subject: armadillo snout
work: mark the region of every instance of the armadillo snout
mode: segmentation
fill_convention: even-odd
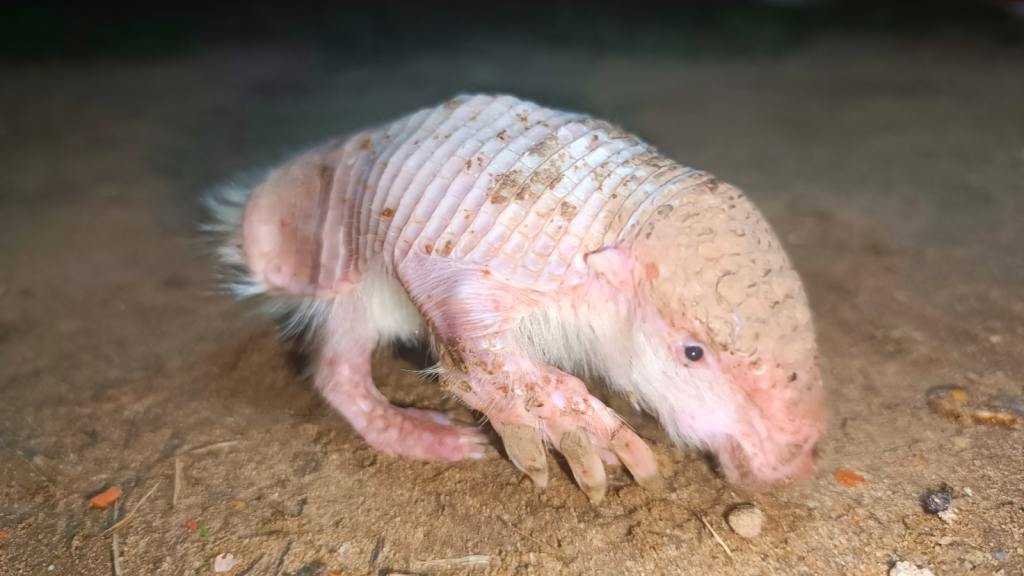
[[[729,436],[719,447],[716,455],[723,473],[732,485],[747,493],[753,494],[767,491],[777,484],[791,482],[795,483],[808,479],[814,474],[819,456],[816,442],[811,444],[795,443],[780,447],[775,454],[765,452],[762,446]],[[779,454],[791,454],[789,459],[780,459]]]

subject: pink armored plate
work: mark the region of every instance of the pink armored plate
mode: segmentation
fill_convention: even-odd
[[[312,333],[320,350],[315,386],[371,445],[385,453],[419,459],[438,458],[456,461],[486,454],[486,435],[438,413],[393,407],[375,388],[370,376],[370,356],[376,345],[429,338],[441,362],[437,370],[443,388],[487,417],[501,437],[511,461],[542,487],[547,483],[547,449],[560,450],[589,499],[599,502],[606,490],[604,463],[626,465],[640,485],[656,485],[657,467],[650,448],[574,375],[592,375],[658,418],[675,441],[713,450],[727,478],[748,493],[813,474],[818,439],[823,430],[823,395],[811,316],[800,280],[762,215],[736,188],[660,155],[646,143],[607,123],[504,96],[464,96],[306,153],[276,170],[254,189],[232,187],[211,198],[221,261],[238,274],[231,286],[239,296],[269,295],[285,318],[285,331]]]

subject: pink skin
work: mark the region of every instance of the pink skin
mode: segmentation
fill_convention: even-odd
[[[477,428],[452,421],[448,416],[437,412],[395,407],[376,390],[371,377],[371,355],[376,344],[376,336],[371,333],[358,305],[339,305],[332,316],[323,354],[315,379],[316,385],[326,400],[339,411],[371,446],[387,454],[423,460],[435,458],[457,461],[482,457],[490,450],[488,437]]]
[[[657,465],[650,448],[576,378],[536,359],[517,329],[519,319],[552,310],[567,324],[595,327],[595,318],[614,328],[596,336],[600,354],[616,360],[607,368],[614,389],[633,392],[679,442],[689,441],[713,449],[728,480],[749,493],[812,474],[816,457],[815,445],[823,429],[823,400],[807,300],[774,236],[739,191],[657,156],[593,123],[575,123],[531,107],[513,117],[485,113],[498,105],[481,101],[476,111],[453,104],[461,119],[446,124],[440,108],[429,116],[448,132],[409,142],[397,138],[397,152],[383,145],[391,135],[375,132],[303,157],[281,169],[256,190],[246,209],[240,236],[247,264],[265,291],[332,301],[315,385],[369,443],[385,453],[419,459],[440,458],[455,461],[483,456],[488,449],[483,432],[436,413],[394,407],[376,390],[370,376],[370,359],[383,319],[371,317],[363,283],[371,258],[379,259],[415,305],[441,358],[441,381],[448,392],[487,416],[503,440],[510,459],[540,486],[547,484],[547,446],[563,453],[585,495],[596,503],[606,491],[604,464],[624,464],[642,486],[657,485]],[[531,188],[537,202],[525,193],[487,194],[482,173],[500,163],[521,180],[538,165],[571,175],[584,157],[625,169],[620,175],[610,168],[599,178],[553,178]],[[477,145],[458,129],[477,118],[481,124],[503,118]],[[561,151],[546,160],[507,148],[533,149],[542,138]],[[448,223],[431,228],[431,220],[457,195],[464,196]],[[377,235],[343,227],[356,212]],[[362,205],[356,190],[379,187],[382,191]],[[703,347],[704,358],[691,362],[684,351],[693,344]],[[394,161],[369,167],[377,146]],[[443,148],[469,146],[466,160]],[[417,204],[416,195],[431,195],[432,201]],[[738,325],[723,332],[721,319]],[[543,268],[522,265],[537,260]]]
[[[554,293],[513,288],[487,271],[414,253],[404,260],[397,272],[429,325],[443,360],[442,384],[463,402],[486,415],[500,433],[516,425],[536,431],[536,438],[518,442],[525,455],[510,453],[511,459],[540,485],[546,484],[546,466],[522,464],[537,443],[559,450],[567,434],[580,431],[592,446],[569,462],[581,486],[595,502],[603,497],[605,483],[602,463],[625,463],[640,483],[656,484],[657,466],[650,450],[612,411],[591,395],[580,380],[545,364],[533,362],[515,340],[514,320],[544,305],[558,304],[567,310],[586,301],[586,314],[627,315],[637,305],[646,331],[661,334],[667,355],[691,370],[713,369],[724,374],[731,396],[742,399],[737,422],[715,421],[686,405],[676,407],[676,422],[665,422],[686,437],[697,438],[713,448],[729,481],[750,492],[762,491],[778,481],[803,479],[814,471],[814,444],[821,430],[821,396],[808,402],[786,402],[791,387],[777,384],[794,370],[773,366],[757,375],[750,370],[751,358],[733,356],[707,343],[703,366],[690,366],[673,343],[708,341],[685,317],[678,324],[691,327],[690,331],[666,330],[666,317],[673,313],[656,309],[641,289],[665,248],[655,246],[646,262],[634,254],[646,251],[642,245],[636,249],[604,248],[586,256],[592,274],[574,287],[564,287]],[[486,454],[486,437],[475,428],[452,422],[444,415],[392,406],[375,388],[370,377],[370,355],[377,342],[359,302],[357,283],[338,282],[334,291],[336,301],[316,382],[324,396],[371,445],[385,453],[420,459],[443,458],[453,462]],[[307,282],[309,264],[290,256],[297,248],[286,239],[312,236],[311,232],[296,231],[294,213],[302,203],[313,203],[319,189],[315,181],[292,173],[262,188],[274,193],[258,193],[249,205],[242,232],[250,267],[271,289],[304,295],[317,289]],[[813,367],[797,370],[815,380],[817,372]]]
[[[537,431],[534,439],[520,435],[516,446],[505,443],[513,460],[540,485],[546,484],[546,467],[523,462],[542,443],[559,450],[567,433],[581,433],[585,449],[574,451],[568,462],[590,498],[599,501],[605,492],[605,473],[602,463],[627,465],[639,482],[649,486],[657,482],[657,467],[650,449],[606,406],[590,394],[580,380],[550,366],[532,362],[516,341],[512,330],[516,318],[550,301],[549,295],[512,289],[483,269],[472,272],[452,261],[440,263],[419,252],[404,260],[398,274],[428,322],[436,343],[461,342],[441,360],[457,355],[458,360],[447,364],[441,379],[449,391],[471,407],[485,414],[501,433],[521,425]],[[311,265],[296,244],[312,244],[315,234],[296,215],[305,206],[315,205],[323,183],[311,177],[328,157],[315,157],[281,171],[258,189],[247,207],[241,232],[248,265],[271,292],[334,297],[334,303],[315,383],[327,401],[343,415],[372,447],[389,454],[419,459],[442,458],[453,462],[483,456],[487,450],[485,435],[477,429],[451,421],[445,414],[394,407],[377,391],[370,376],[370,357],[378,341],[360,299],[357,281],[339,280],[329,295],[309,281]]]
[[[469,269],[455,261],[438,261],[418,251],[405,259],[397,272],[429,325],[434,339],[442,353],[442,384],[467,405],[485,414],[503,437],[511,460],[542,486],[548,481],[544,444],[560,451],[567,437],[573,447],[564,452],[578,482],[594,502],[603,498],[606,487],[604,464],[625,464],[642,485],[657,484],[657,466],[651,451],[611,410],[590,394],[581,380],[548,365],[531,361],[515,340],[515,319],[551,301],[551,294],[511,288],[484,269]],[[242,229],[242,241],[249,267],[270,292],[329,297],[335,299],[315,383],[320,391],[370,445],[386,453],[419,459],[442,458],[452,461],[482,457],[487,449],[485,436],[479,430],[453,421],[441,414],[392,406],[375,388],[370,377],[370,358],[377,341],[358,290],[358,279],[336,281],[329,292],[311,281],[312,262],[298,255],[315,253],[315,227],[312,219],[298,217],[305,207],[316,206],[325,184],[315,177],[337,154],[312,157],[284,169],[259,188],[247,206]],[[566,296],[569,302],[589,299],[585,293],[591,281]]]
[[[616,261],[614,274],[622,274],[622,268],[630,271],[627,283],[637,287],[639,309],[649,332],[657,334],[672,359],[687,370],[719,373],[737,405],[733,411],[737,418],[731,422],[723,422],[685,405],[675,407],[676,422],[666,422],[684,436],[703,440],[715,453],[723,472],[731,483],[747,493],[762,492],[781,482],[798,482],[809,478],[814,472],[818,456],[816,444],[824,429],[824,396],[813,345],[806,347],[799,361],[786,363],[776,359],[772,349],[775,339],[784,339],[786,335],[763,334],[756,355],[739,354],[719,345],[699,326],[677,311],[658,308],[647,293],[647,280],[657,277],[659,271],[656,262],[668,249],[656,243],[651,247],[639,240],[637,248],[623,250]],[[685,346],[700,345],[705,354],[699,362],[691,362],[685,356]],[[795,337],[814,337],[809,323]]]
[[[260,187],[246,207],[241,234],[247,265],[271,293],[331,297],[334,301],[315,381],[326,400],[342,414],[371,446],[387,454],[418,459],[443,458],[452,462],[483,457],[489,449],[487,436],[477,428],[452,421],[448,416],[435,412],[393,406],[373,385],[370,370],[372,353],[379,341],[358,293],[358,284],[345,278],[338,280],[330,291],[311,282],[311,260],[297,256],[304,253],[297,245],[313,245],[315,236],[315,223],[297,216],[304,207],[315,206],[324,184],[317,176],[323,163],[332,161],[338,155],[327,155],[287,166]]]
[[[792,386],[800,384],[789,381],[790,375],[797,372],[799,378],[820,382],[820,376],[815,365],[804,365],[802,370],[791,367],[785,369],[766,357],[763,362],[770,368],[760,375],[753,374],[746,366],[750,362],[731,362],[725,369],[731,374],[738,397],[743,399],[745,408],[733,434],[721,440],[716,449],[720,463],[730,481],[749,492],[760,492],[781,481],[801,481],[813,475],[818,457],[816,443],[824,428],[824,398],[819,394],[795,400],[790,399]]]
[[[605,472],[601,461],[614,465],[625,464],[639,483],[649,487],[657,484],[657,466],[650,448],[606,406],[590,394],[582,381],[551,366],[531,360],[516,340],[514,328],[515,319],[550,301],[551,295],[524,289],[516,289],[496,280],[488,270],[472,271],[451,267],[441,270],[424,254],[405,259],[399,270],[432,330],[444,370],[441,379],[447,390],[475,409],[485,414],[506,441],[506,449],[513,462],[543,487],[547,481],[547,463],[530,464],[524,461],[542,449],[542,443],[562,452],[587,496],[595,503],[603,498],[606,489]],[[567,449],[563,446],[567,438],[582,439],[583,449]],[[522,432],[515,442],[510,442],[506,430],[513,427]],[[565,293],[567,303],[579,298],[578,291]]]

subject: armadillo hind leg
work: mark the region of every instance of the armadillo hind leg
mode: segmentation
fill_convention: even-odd
[[[490,449],[488,437],[477,428],[455,422],[444,414],[423,410],[395,407],[377,391],[371,377],[371,356],[378,339],[377,331],[367,318],[367,307],[358,295],[336,299],[324,330],[324,347],[315,379],[317,387],[328,402],[342,414],[362,437],[373,447],[388,454],[424,460],[438,458],[455,461],[483,457]]]
[[[610,409],[590,394],[582,381],[549,365],[531,360],[503,319],[515,317],[529,302],[502,283],[489,281],[486,274],[467,273],[466,269],[439,270],[435,263],[427,269],[425,260],[413,257],[404,261],[400,274],[414,300],[420,304],[431,330],[442,368],[441,381],[447,390],[475,409],[485,413],[501,437],[511,461],[543,488],[547,482],[546,444],[561,452],[570,465],[576,481],[592,502],[603,500],[607,486],[603,462],[626,465],[638,483],[648,488],[658,484],[657,466],[651,449]]]

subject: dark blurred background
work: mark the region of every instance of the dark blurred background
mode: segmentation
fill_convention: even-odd
[[[419,52],[462,46],[488,45],[512,38],[619,53],[656,52],[665,56],[773,52],[790,49],[820,34],[839,31],[977,36],[996,43],[1019,43],[1024,37],[1024,4],[1018,0],[833,0],[755,2],[747,0],[604,1],[422,2],[407,0],[378,0],[372,2],[258,2],[6,2],[0,10],[0,54],[9,61],[67,58],[150,58],[169,57],[216,45],[289,43],[340,50],[362,57],[381,57],[413,50]]]

